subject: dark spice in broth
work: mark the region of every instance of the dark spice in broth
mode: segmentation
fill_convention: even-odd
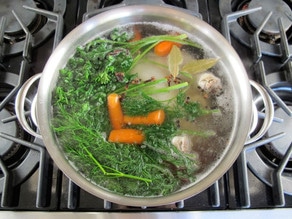
[[[211,104],[214,98],[211,93],[203,93],[197,88],[196,77],[192,72],[180,72],[175,76],[170,74],[168,60],[171,55],[175,67],[182,69],[185,64],[194,59],[206,59],[203,48],[198,44],[188,39],[187,35],[173,30],[164,29],[148,23],[130,25],[112,30],[90,42],[77,48],[75,53],[68,61],[67,65],[61,70],[56,88],[53,95],[53,127],[59,142],[67,158],[77,171],[94,184],[115,193],[131,196],[156,196],[167,195],[195,182],[196,176],[206,164],[197,145],[200,141],[206,147],[205,141],[212,142],[216,135],[213,114],[220,112],[219,108]],[[176,53],[172,48],[168,55],[162,56],[153,52],[159,42],[172,42],[175,47]],[[197,121],[203,121],[212,125],[201,126]],[[178,55],[182,55],[184,61],[178,61]],[[209,66],[201,71],[209,70],[214,66]]]

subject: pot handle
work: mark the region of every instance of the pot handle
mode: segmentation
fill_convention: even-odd
[[[26,117],[24,107],[27,94],[32,85],[41,77],[41,73],[40,73],[33,76],[27,80],[19,90],[15,100],[15,108],[16,116],[19,122],[25,131],[37,138],[43,139],[42,138],[42,136],[34,130],[33,129],[28,123]],[[35,124],[37,128],[38,125],[37,123],[36,112],[36,101],[37,95],[35,95],[31,105],[30,115],[34,124]]]
[[[258,123],[258,112],[254,102],[252,103],[253,105],[253,120],[251,126],[249,135],[251,135],[252,134],[254,135],[253,136],[247,139],[245,143],[245,145],[250,144],[256,141],[262,137],[270,127],[274,118],[274,107],[273,102],[271,98],[268,93],[263,86],[256,82],[250,79],[250,83],[253,88],[257,91],[262,98],[265,110],[265,115],[263,123],[261,127],[257,132],[255,135],[253,133],[255,130]]]

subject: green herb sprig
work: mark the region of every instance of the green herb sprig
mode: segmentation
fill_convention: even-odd
[[[171,111],[167,103],[163,103],[152,98],[151,95],[177,90],[181,94],[189,85],[185,82],[162,88],[156,88],[159,83],[166,83],[167,79],[160,79],[134,84],[130,83],[138,77],[130,71],[157,43],[165,40],[199,48],[199,45],[189,41],[186,34],[173,36],[169,35],[163,35],[146,37],[141,40],[133,42],[128,41],[129,37],[123,33],[115,31],[107,38],[98,38],[83,46],[77,48],[76,52],[65,68],[60,70],[59,80],[53,95],[53,117],[52,126],[60,144],[69,160],[73,162],[81,174],[97,185],[120,194],[135,196],[156,196],[165,195],[175,191],[184,185],[196,181],[197,160],[196,156],[179,151],[171,142],[171,138],[178,133],[178,128],[174,122],[175,119],[185,117],[191,110],[182,104],[180,109]],[[106,100],[108,94],[114,92],[123,96],[122,106],[124,111],[127,115],[143,115],[158,109],[164,109],[168,114],[165,122],[161,126],[134,127],[132,128],[143,129],[146,137],[145,143],[141,145],[127,145],[107,142],[107,136],[111,129]],[[193,104],[192,118],[206,113],[199,104]]]

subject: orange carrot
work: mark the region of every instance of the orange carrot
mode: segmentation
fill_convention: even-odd
[[[148,114],[147,116],[147,120],[151,122],[151,123],[156,125],[160,125],[164,122],[165,118],[165,112],[162,110],[157,110],[155,111],[154,111]]]
[[[143,142],[145,138],[143,133],[139,130],[133,129],[117,129],[111,131],[108,140],[109,142],[118,143],[136,144],[140,144]]]
[[[163,41],[159,43],[154,47],[154,53],[158,56],[165,56],[169,54],[171,50],[173,45],[177,45],[178,47],[182,46],[180,44],[175,42],[169,41]]]
[[[142,39],[142,35],[138,28],[136,27],[134,27],[133,30],[134,34],[132,39],[129,41],[132,42],[137,41],[141,39]]]
[[[164,122],[165,116],[165,114],[163,110],[155,110],[157,111],[150,112],[148,115],[144,116],[130,116],[124,115],[123,122],[129,125],[140,125],[138,124],[147,125],[160,125]]]
[[[110,121],[113,129],[121,129],[123,125],[123,114],[119,95],[115,93],[113,93],[108,95],[107,99],[108,103],[107,101],[108,106],[109,114]]]

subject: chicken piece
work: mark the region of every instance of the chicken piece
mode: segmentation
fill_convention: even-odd
[[[221,79],[217,77],[212,73],[208,72],[206,72],[201,75],[198,80],[198,87],[204,92],[207,94],[213,94],[219,96],[222,92],[222,86]]]
[[[172,142],[173,145],[177,147],[180,151],[185,152],[191,152],[193,144],[190,136],[184,134],[182,135],[173,137]]]

